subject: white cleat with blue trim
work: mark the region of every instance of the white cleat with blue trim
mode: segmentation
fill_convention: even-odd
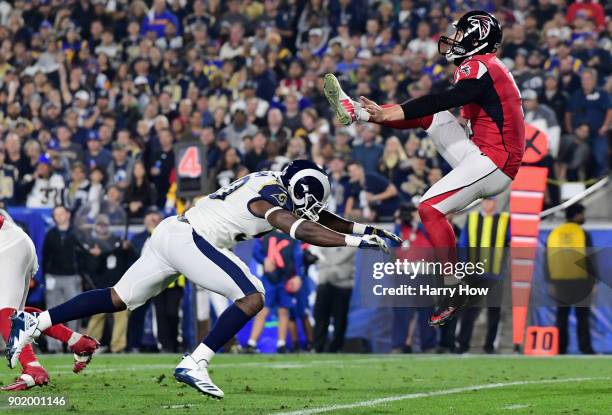
[[[209,375],[206,367],[200,367],[190,354],[185,354],[183,359],[176,368],[174,372],[174,376],[177,381],[184,383],[198,390],[199,392],[217,399],[223,398],[224,392],[213,383]]]
[[[40,336],[41,332],[38,328],[38,319],[35,315],[22,311],[16,311],[11,318],[12,322],[6,352],[9,367],[14,368],[17,366],[19,357],[24,347],[33,342],[36,337]]]

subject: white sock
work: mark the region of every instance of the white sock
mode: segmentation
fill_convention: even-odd
[[[191,353],[191,357],[197,362],[200,367],[206,367],[215,354],[216,353],[203,343],[200,343],[195,350]]]
[[[68,341],[68,346],[72,346],[80,340],[82,336],[81,334],[77,332],[73,332],[71,336]]]
[[[283,340],[278,340],[277,343],[277,348],[280,347],[282,347],[286,345],[286,342]]]
[[[355,108],[355,112],[356,118],[357,120],[365,122],[369,121],[370,115],[361,105],[358,101],[353,101],[353,104]]]
[[[252,339],[249,339],[247,344],[252,347],[256,347],[257,345],[257,341]]]
[[[52,326],[53,325],[51,319],[50,315],[48,311],[44,311],[38,315],[38,327],[37,327],[40,331],[41,333]]]

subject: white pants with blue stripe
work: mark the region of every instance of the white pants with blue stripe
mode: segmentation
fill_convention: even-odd
[[[192,226],[179,220],[174,215],[161,222],[144,248],[142,255],[128,270],[114,288],[116,292],[130,310],[137,308],[150,298],[157,295],[181,274],[195,284],[224,296],[233,302],[255,292],[265,293],[260,280],[251,274],[247,265],[228,249],[218,249],[192,230]]]

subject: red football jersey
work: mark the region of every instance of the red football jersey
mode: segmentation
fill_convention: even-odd
[[[486,89],[477,101],[466,104],[461,109],[461,116],[469,121],[472,133],[471,139],[503,172],[513,179],[516,175],[520,166],[525,147],[525,125],[520,94],[517,86],[510,72],[494,53],[471,56],[456,69],[454,78],[455,83],[469,79],[481,79],[489,81],[490,87]]]

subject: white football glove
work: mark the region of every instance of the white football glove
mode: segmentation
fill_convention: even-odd
[[[389,249],[385,241],[380,237],[376,235],[361,235],[363,236],[346,235],[345,238],[347,246],[356,247],[362,249],[369,249],[382,250],[384,253],[389,254]]]
[[[365,229],[363,233],[365,235],[376,235],[393,241],[400,245],[403,242],[401,238],[393,233],[384,229],[375,227],[374,226],[366,225]]]

